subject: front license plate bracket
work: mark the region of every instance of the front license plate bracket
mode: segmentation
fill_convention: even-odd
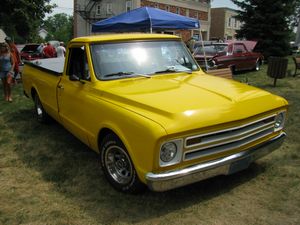
[[[229,168],[228,175],[233,174],[248,168],[251,162],[251,157],[247,157],[242,159],[241,159],[232,163]]]

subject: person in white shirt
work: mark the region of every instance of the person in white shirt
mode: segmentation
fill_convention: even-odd
[[[58,46],[56,50],[57,56],[58,57],[65,57],[66,50],[64,46],[64,43],[62,42],[60,42],[60,46]]]

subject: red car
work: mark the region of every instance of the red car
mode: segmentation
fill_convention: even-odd
[[[43,58],[42,54],[39,50],[38,47],[39,49],[40,44],[26,44],[22,49],[20,53],[21,55],[21,59],[25,61],[32,60],[40,59]]]
[[[213,43],[204,45],[204,51],[203,53],[203,47],[201,46],[196,49],[193,55],[196,60],[201,67],[205,68],[204,52],[206,57],[208,66],[210,68],[226,68],[228,67],[232,69],[232,72],[246,70],[259,70],[261,65],[263,61],[263,54],[256,52],[252,52],[257,42],[249,41],[231,41],[224,43]]]

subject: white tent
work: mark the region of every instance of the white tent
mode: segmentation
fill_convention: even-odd
[[[5,38],[6,36],[5,32],[1,29],[0,30],[0,43],[5,42]]]

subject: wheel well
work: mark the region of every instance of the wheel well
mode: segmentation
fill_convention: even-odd
[[[34,87],[33,89],[32,87],[31,92],[31,96],[34,101],[35,96],[37,93],[37,92]]]
[[[263,59],[259,58],[257,60],[260,64],[261,66],[262,64],[262,60]]]
[[[100,151],[100,145],[102,140],[109,134],[115,134],[117,136],[111,129],[107,128],[102,128],[99,133],[98,136],[98,148]]]

